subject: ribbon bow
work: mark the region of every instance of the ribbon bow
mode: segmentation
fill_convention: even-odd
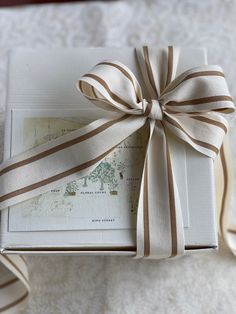
[[[146,123],[149,127],[149,137],[146,150],[145,162],[141,186],[137,222],[137,257],[164,258],[184,253],[184,238],[180,203],[178,197],[178,191],[173,173],[167,133],[171,132],[178,138],[190,144],[193,148],[207,156],[214,158],[218,153],[227,129],[227,123],[220,113],[231,113],[234,108],[222,70],[219,66],[206,65],[188,70],[180,75],[176,76],[179,52],[177,48],[169,47],[166,54],[158,56],[155,49],[145,47],[137,51],[140,68],[148,92],[145,99],[140,85],[133,73],[124,65],[119,62],[105,61],[98,64],[79,81],[78,87],[83,94],[96,105],[108,110],[113,110],[124,115],[119,130],[122,138],[122,133],[126,133],[129,121],[126,119],[132,119],[136,125],[135,131]]]
[[[169,133],[173,133],[177,138],[189,144],[196,150],[209,157],[214,158],[218,153],[227,129],[227,123],[221,114],[234,112],[234,106],[228,90],[224,75],[220,67],[207,65],[190,69],[178,76],[178,67],[179,49],[171,47],[161,51],[154,48],[143,47],[137,54],[142,76],[138,81],[132,72],[124,65],[119,62],[107,61],[99,63],[78,82],[78,87],[86,97],[96,105],[106,110],[112,110],[117,113],[117,117],[99,119],[84,127],[12,158],[0,166],[0,209],[6,208],[50,190],[62,184],[70,182],[90,172],[109,152],[126,138],[144,126],[148,128],[149,132],[140,190],[137,218],[137,248],[136,257],[166,258],[182,254],[184,250],[184,239],[181,207],[171,161],[171,154],[168,142]],[[0,260],[24,283],[19,289],[19,298],[12,301],[0,303],[0,310],[4,311],[14,306],[26,298],[29,288],[26,268],[23,259],[0,255]],[[18,280],[9,278],[3,285],[9,288],[9,292],[14,292],[15,285],[19,285]]]

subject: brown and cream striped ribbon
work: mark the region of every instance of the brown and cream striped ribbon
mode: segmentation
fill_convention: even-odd
[[[0,269],[0,313],[19,313],[19,308],[24,304],[27,299],[30,290],[28,274],[27,267],[25,260],[22,256],[12,255],[6,255],[0,254],[0,261],[1,262]]]
[[[132,71],[123,64],[117,61],[103,61],[98,64],[81,78],[77,85],[79,90],[96,105],[106,110],[112,110],[116,112],[115,118],[106,118],[100,119],[78,130],[12,158],[4,163],[0,169],[0,209],[13,205],[50,190],[60,185],[74,180],[88,173],[93,168],[115,147],[131,134],[146,125],[149,133],[143,170],[137,216],[137,258],[153,258],[157,259],[173,257],[184,253],[184,233],[180,202],[172,165],[172,160],[168,142],[168,132],[172,132],[177,138],[187,143],[199,152],[211,158],[215,158],[218,154],[227,129],[227,122],[221,113],[229,113],[234,111],[234,105],[228,90],[224,75],[220,67],[212,65],[205,65],[190,69],[180,75],[176,75],[180,48],[171,47],[162,50],[149,47],[145,47],[136,50],[142,76],[146,86],[147,97],[145,97],[138,81]],[[8,263],[9,270],[14,270]]]
[[[218,224],[218,232],[224,242],[228,247],[235,256],[236,254],[236,226],[235,207],[234,209],[235,204],[232,199],[232,195],[234,171],[231,158],[231,152],[229,140],[229,136],[226,136],[220,150],[219,156],[217,158],[215,162],[215,175],[216,197]]]

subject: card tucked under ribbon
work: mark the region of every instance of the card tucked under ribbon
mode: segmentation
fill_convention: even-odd
[[[214,159],[218,154],[227,130],[227,122],[222,114],[234,112],[234,105],[228,90],[224,75],[221,68],[217,66],[207,65],[190,69],[180,75],[176,75],[179,53],[179,48],[170,47],[162,50],[154,48],[145,47],[136,50],[139,65],[148,93],[145,97],[138,81],[129,68],[117,61],[103,61],[98,64],[81,78],[77,85],[80,91],[94,104],[104,109],[104,118],[97,120],[78,130],[12,158],[2,165],[0,171],[0,208],[3,209],[48,191],[59,184],[73,181],[78,173],[85,175],[89,172],[110,152],[122,141],[145,125],[148,130],[148,137],[140,191],[137,218],[137,258],[153,258],[158,259],[172,257],[184,254],[184,241],[183,222],[178,191],[172,166],[171,155],[168,142],[168,134],[172,133],[177,138],[189,144],[200,153]],[[112,110],[118,114],[112,118],[106,118],[106,110]]]

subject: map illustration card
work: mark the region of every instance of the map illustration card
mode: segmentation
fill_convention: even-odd
[[[16,231],[72,230],[105,229],[120,229],[135,228],[136,220],[136,215],[144,156],[144,147],[146,132],[142,129],[130,136],[113,150],[89,175],[80,178],[63,186],[59,186],[53,190],[11,207],[9,213],[9,231]],[[90,121],[85,117],[80,117],[80,111],[68,113],[63,110],[55,112],[41,112],[36,110],[24,112],[24,110],[13,115],[14,124],[18,128],[13,131],[12,148],[13,154],[24,151],[59,137],[67,133],[82,127]]]

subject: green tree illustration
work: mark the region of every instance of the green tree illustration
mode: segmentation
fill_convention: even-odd
[[[104,184],[108,184],[113,182],[114,181],[115,173],[115,168],[112,167],[111,164],[105,161],[103,162],[101,162],[92,172],[89,177],[89,179],[93,182],[101,181],[100,182],[100,190],[104,190]]]
[[[63,195],[68,196],[72,196],[76,195],[76,191],[79,190],[79,186],[77,182],[75,181],[71,181],[73,182],[68,183],[66,187],[65,194]]]

